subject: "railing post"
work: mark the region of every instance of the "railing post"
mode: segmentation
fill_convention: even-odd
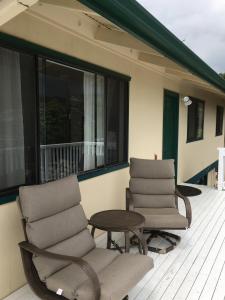
[[[46,146],[45,151],[45,179],[44,179],[47,183],[48,179],[48,171],[49,173],[48,168],[49,159],[48,156],[48,149]]]
[[[224,164],[225,152],[225,148],[217,148],[219,152],[219,156],[218,169],[218,190],[221,191],[224,189],[224,166],[225,168]]]

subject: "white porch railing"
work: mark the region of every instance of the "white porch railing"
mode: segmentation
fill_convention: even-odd
[[[218,171],[218,190],[220,190],[221,191],[225,189],[225,148],[218,148],[219,154]]]
[[[89,161],[95,161],[97,156],[98,160],[104,157],[104,142],[77,142],[75,143],[53,144],[45,145],[41,145],[40,148],[41,172],[41,183],[62,178],[71,174],[77,174],[79,170],[82,170],[84,161],[84,155],[88,157]]]

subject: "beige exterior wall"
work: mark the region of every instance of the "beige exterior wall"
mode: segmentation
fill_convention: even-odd
[[[3,31],[39,44],[108,68],[131,76],[130,91],[129,136],[129,155],[144,158],[153,158],[155,153],[161,158],[162,148],[163,92],[164,88],[191,95],[207,100],[205,118],[204,140],[196,143],[186,144],[186,120],[187,116],[186,109],[182,103],[180,104],[179,149],[179,180],[186,180],[217,159],[216,147],[223,146],[223,137],[215,137],[215,114],[216,104],[219,100],[191,89],[186,86],[180,86],[178,82],[172,81],[121,56],[113,53],[73,35],[25,14],[17,17],[2,28]],[[15,203],[0,205],[0,298],[2,298],[25,283],[17,243],[23,239],[22,228],[20,224],[18,211]],[[125,188],[128,184],[129,177],[128,168],[81,182],[82,203],[88,216],[100,210],[125,207]]]
[[[199,98],[205,101],[204,133],[204,139],[199,141],[188,143],[186,143],[187,131],[187,109],[182,103],[180,106],[179,139],[178,167],[179,169],[179,181],[185,181],[189,179],[196,174],[214,162],[218,159],[218,154],[217,147],[224,147],[224,135],[219,136],[215,136],[216,124],[216,105],[225,105],[221,100],[206,93],[198,93],[192,94],[191,91],[189,95],[196,96],[197,94]]]

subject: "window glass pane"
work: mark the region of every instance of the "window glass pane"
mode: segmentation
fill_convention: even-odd
[[[41,182],[46,182],[67,176],[74,173],[79,174],[109,165],[127,161],[128,116],[128,82],[122,80],[117,78],[106,77],[100,74],[96,74],[40,58],[39,63],[40,127],[40,157],[41,164],[40,168],[41,178]]]
[[[197,106],[197,112],[196,119],[197,123],[196,132],[196,138],[199,139],[203,137],[203,130],[204,108],[204,104],[200,102],[199,102]]]
[[[83,74],[83,84],[84,106],[84,164],[83,171],[92,170],[90,169],[95,169],[95,149],[96,151],[95,142],[95,75],[91,73],[85,72]]]
[[[118,137],[119,145],[119,157],[118,162],[123,162],[127,161],[128,157],[128,144],[127,146],[128,138],[128,83],[120,80],[119,97],[119,117],[118,115],[119,121],[119,130],[118,134],[119,138]]]
[[[216,121],[216,135],[219,136],[217,135],[222,135],[223,131],[223,120],[224,108],[221,106],[217,106]]]
[[[100,75],[96,78],[95,74],[52,62],[40,60],[39,69],[41,85],[40,97],[41,143],[41,182],[58,179],[73,173],[77,174],[94,169],[104,164],[104,79]],[[99,104],[96,110],[96,102]]]
[[[192,101],[192,103],[189,107],[188,105],[188,140],[193,140],[195,137],[196,119],[195,118],[196,114],[196,110],[197,108],[196,103]]]
[[[105,86],[104,88],[105,82],[104,77],[100,75],[97,75],[97,101],[96,106],[97,104],[96,111],[97,115],[96,120],[97,123],[96,128],[96,149],[97,163],[97,167],[100,167],[104,165],[104,145],[105,127],[104,122],[105,124]]]
[[[35,83],[34,57],[6,49],[0,47],[0,167],[0,190],[3,190],[23,184],[34,183],[36,178],[35,167],[35,153],[34,149],[35,145]]]
[[[204,117],[204,102],[200,100],[192,98],[192,104],[188,106],[188,123],[187,138],[187,142],[189,142],[202,139],[203,137]]]
[[[126,116],[128,107],[127,102],[127,83],[122,81],[115,78],[108,78],[107,81],[107,164],[111,164],[116,163],[123,162],[127,160],[127,120]]]

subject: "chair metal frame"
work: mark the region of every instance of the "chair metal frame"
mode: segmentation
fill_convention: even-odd
[[[62,260],[76,264],[80,267],[87,276],[92,284],[93,294],[93,300],[100,300],[101,294],[101,289],[99,280],[97,274],[91,266],[86,261],[79,257],[70,256],[53,253],[39,248],[28,242],[26,231],[26,220],[22,219],[23,230],[25,237],[25,241],[18,243],[20,249],[22,260],[24,270],[27,281],[29,285],[35,294],[39,297],[44,300],[69,300],[60,294],[60,296],[48,289],[44,283],[40,279],[36,269],[33,263],[33,255],[43,256],[51,259],[55,259]],[[128,296],[124,296],[126,297],[121,300],[128,300]]]

